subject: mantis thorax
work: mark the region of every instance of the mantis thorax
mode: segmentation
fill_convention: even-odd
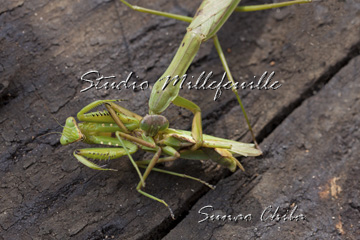
[[[152,137],[158,134],[159,131],[163,131],[167,129],[169,127],[169,123],[167,119],[164,116],[160,115],[147,115],[141,120],[140,127],[143,130],[147,136],[151,136]]]

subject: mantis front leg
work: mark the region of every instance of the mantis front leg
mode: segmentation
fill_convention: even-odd
[[[131,131],[139,127],[139,122],[142,118],[142,117],[114,103],[123,100],[99,100],[91,103],[86,106],[78,112],[77,116],[78,120],[86,122],[103,123],[114,123],[115,119],[118,120],[117,124],[123,132],[129,133]],[[93,109],[103,104],[106,106],[112,106],[113,115],[117,118],[112,117],[110,112],[104,111],[88,112]]]
[[[170,85],[164,89],[163,79],[167,77],[174,78],[183,76],[186,72],[197,52],[202,42],[214,38],[214,42],[230,81],[234,83],[220,46],[219,42],[216,36],[217,32],[227,20],[233,11],[255,11],[298,4],[311,2],[311,0],[298,0],[279,3],[254,6],[244,6],[238,7],[240,0],[224,0],[220,1],[212,0],[204,0],[193,18],[172,14],[135,6],[124,0],[119,0],[129,7],[134,10],[189,22],[191,22],[177,52],[166,71],[155,84],[151,94],[149,102],[150,114],[161,114],[169,105],[172,101],[176,105],[184,107],[192,111],[195,115],[192,127],[193,136],[196,141],[193,150],[197,149],[201,146],[202,142],[201,113],[197,105],[178,97],[179,91],[179,84]],[[254,142],[258,146],[256,139],[245,111],[238,94],[233,87],[235,94],[243,112]]]
[[[195,143],[191,150],[196,150],[202,146],[203,142],[202,124],[201,113],[200,107],[198,106],[194,103],[182,97],[178,96],[177,97],[173,102],[173,104],[177,105],[177,106],[185,108],[191,111],[194,115],[193,121],[192,124],[192,135],[195,141]]]
[[[105,168],[94,163],[88,160],[87,158],[90,158],[98,160],[108,160],[118,158],[127,154],[124,148],[87,148],[85,149],[79,149],[75,150],[73,154],[76,159],[83,164],[88,167],[97,170],[105,170],[118,171],[115,169]],[[134,145],[135,147],[136,149],[136,145]]]
[[[118,171],[114,169],[104,168],[88,160],[88,159],[103,160],[107,160],[114,159],[118,158],[127,154],[132,154],[136,152],[138,148],[136,145],[128,141],[122,141],[120,142],[113,138],[108,136],[91,136],[87,135],[89,139],[86,141],[96,144],[115,146],[115,148],[91,148],[79,149],[75,150],[73,154],[76,159],[83,164],[93,169],[98,170],[107,170]],[[135,168],[140,172],[138,169],[136,164],[134,163]],[[141,174],[140,178],[143,182]],[[121,144],[123,148],[120,147]]]

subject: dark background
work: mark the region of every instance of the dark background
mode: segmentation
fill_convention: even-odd
[[[130,71],[134,71],[141,81],[149,81],[151,87],[169,64],[186,30],[187,23],[133,11],[120,2],[95,0],[63,1],[15,0],[0,4],[0,124],[0,239],[154,239],[163,237],[170,239],[354,239],[360,235],[360,189],[359,185],[360,123],[360,50],[360,3],[355,0],[324,1],[253,13],[234,13],[218,34],[232,72],[236,81],[250,81],[268,71],[275,71],[274,80],[281,81],[282,87],[275,91],[244,90],[240,92],[264,155],[256,158],[241,158],[246,172],[238,171],[234,174],[208,161],[177,160],[165,168],[201,178],[216,185],[216,190],[210,190],[197,182],[153,172],[148,179],[146,191],[167,201],[175,212],[176,220],[172,220],[167,209],[163,205],[136,193],[138,176],[126,157],[111,161],[110,166],[119,172],[100,172],[81,166],[72,155],[74,149],[88,146],[81,143],[61,147],[58,134],[42,136],[47,133],[62,130],[55,120],[63,124],[68,116],[74,116],[82,107],[97,99],[128,99],[121,105],[141,115],[147,114],[150,89],[135,92],[131,90],[91,90],[80,93],[88,85],[80,81],[80,76],[89,70],[95,69],[105,76],[115,75],[118,82],[124,80]],[[226,91],[217,102],[213,101],[214,91],[182,90],[180,94],[198,104],[202,108],[204,132],[215,136],[247,142],[251,140],[240,109],[232,92]],[[203,45],[188,72],[190,76],[197,76],[203,71],[214,71],[214,80],[219,80],[224,72],[211,41]],[[192,16],[201,1],[160,1],[130,1],[140,6]],[[216,214],[253,214],[251,222],[208,221],[197,223],[205,216],[198,214],[199,208],[212,204]],[[297,206],[296,214],[306,215],[306,221],[260,221],[261,212],[270,205],[280,208],[279,213],[283,214]],[[190,130],[192,114],[188,111],[173,106],[164,113],[169,118],[172,127]],[[140,151],[134,155],[135,159],[149,158]],[[242,4],[261,4],[262,2],[247,1]]]

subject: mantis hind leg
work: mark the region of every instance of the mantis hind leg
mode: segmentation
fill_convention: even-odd
[[[167,203],[163,200],[141,190],[141,188],[145,185],[141,182],[143,181],[140,181],[137,186],[136,189],[139,193],[149,198],[159,202],[163,204],[167,207],[170,212],[172,218],[175,219],[174,213]],[[146,167],[145,173],[142,175],[144,181],[152,170],[154,169],[154,166],[159,158],[161,154],[161,149],[162,148],[158,147],[157,151],[150,162]],[[129,156],[130,158],[130,155]]]
[[[257,148],[260,150],[260,148],[256,140],[255,135],[252,128],[249,120],[244,107],[241,100],[239,95],[235,86],[235,82],[233,78],[223,52],[219,41],[217,36],[216,34],[213,38],[215,47],[218,53],[220,59],[223,65],[225,71],[228,77],[229,81],[233,84],[232,86],[232,90],[236,96],[238,102],[241,108],[243,113],[250,132],[254,142]]]
[[[169,146],[164,146],[166,147],[162,147],[162,151],[166,154],[170,156],[166,157],[157,159],[156,163],[173,161],[179,158],[180,157],[180,153],[173,148]],[[207,186],[212,189],[216,188],[212,185],[198,178],[197,178],[184,174],[177,173],[175,172],[152,167],[151,170],[168,174],[180,177],[191,179],[199,182]],[[149,164],[150,164],[152,160],[144,160],[142,161],[137,161],[136,163],[139,167],[143,168],[147,168]],[[192,153],[194,151],[188,150]]]
[[[192,21],[192,17],[189,17],[181,15],[175,14],[159,11],[154,10],[137,6],[131,4],[124,0],[119,0],[123,3],[129,7],[133,10],[141,12],[148,13],[156,15],[170,18],[187,22],[191,23],[190,22]]]
[[[163,204],[167,207],[170,212],[170,214],[173,220],[175,220],[175,218],[174,214],[172,210],[167,203],[163,200],[152,195],[145,192],[141,190],[139,186],[141,186],[141,184],[140,182],[137,188],[137,191],[141,194],[149,198],[159,202]]]
[[[240,12],[247,12],[265,10],[274,8],[278,8],[292,5],[297,4],[309,3],[313,1],[311,0],[293,0],[295,1],[291,1],[283,2],[279,3],[265,4],[250,6],[238,6],[235,10],[235,11]]]
[[[210,184],[205,181],[198,178],[193,177],[188,175],[175,172],[161,169],[155,167],[151,169],[154,171],[159,172],[167,174],[184,178],[186,178],[197,181],[203,184],[212,189],[215,189],[215,186]],[[139,167],[144,168],[148,167],[145,165],[139,165]]]
[[[145,181],[147,177],[153,169],[158,160],[160,156],[162,151],[161,147],[157,146],[151,146],[152,144],[153,143],[148,143],[141,139],[138,139],[134,137],[124,133],[118,132],[116,132],[116,135],[119,140],[126,150],[127,150],[124,145],[122,141],[121,137],[128,139],[135,140],[138,144],[142,144],[146,143],[145,146],[152,147],[156,147],[157,148],[157,152],[155,154],[152,159],[146,167],[145,173],[142,176],[139,170],[138,166],[134,160],[133,159],[130,153],[127,151],[128,156],[138,173],[140,178],[140,180],[136,188],[137,191],[141,194],[149,198],[159,202],[163,204],[167,207],[170,212],[172,218],[175,219],[174,213],[167,203],[163,200],[141,190],[142,187],[145,187]]]
[[[166,147],[162,147],[162,152],[167,155],[168,155],[167,157],[159,158],[158,158],[156,163],[160,163],[167,162],[175,161],[176,159],[180,158],[180,153],[174,149],[175,148],[168,146],[164,146]],[[143,160],[139,161],[136,161],[136,163],[139,167],[141,165],[144,166],[148,166],[152,160]]]
[[[161,154],[161,150],[160,146],[159,149],[151,161],[147,162],[148,164],[149,165],[145,165],[139,164],[139,167],[143,168],[147,169],[146,170],[143,176],[144,180],[145,180],[150,172],[151,171],[155,171],[164,173],[180,177],[191,179],[199,182],[203,184],[212,189],[216,187],[198,178],[193,177],[188,175],[165,170],[153,167],[158,162],[160,154]],[[175,219],[174,214],[172,210],[166,202],[162,199],[156,197],[141,190],[142,186],[143,186],[141,182],[142,181],[140,181],[137,186],[137,191],[141,194],[149,198],[159,202],[165,205],[168,209],[172,218]]]

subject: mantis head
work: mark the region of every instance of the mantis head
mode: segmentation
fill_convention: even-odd
[[[141,120],[140,127],[143,130],[147,136],[151,136],[152,137],[156,135],[159,131],[163,131],[167,129],[169,127],[169,123],[167,119],[164,116],[160,115],[147,115]]]
[[[79,141],[85,140],[84,139],[85,137],[81,132],[76,122],[75,118],[72,117],[68,117],[66,121],[66,123],[63,129],[62,135],[60,139],[60,143],[63,145],[65,145]]]

